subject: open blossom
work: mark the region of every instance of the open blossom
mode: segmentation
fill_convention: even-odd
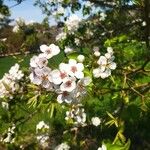
[[[24,75],[20,69],[19,71],[19,66],[20,68],[19,64],[16,64],[10,68],[9,73],[12,79],[15,80],[20,80]]]
[[[77,15],[71,15],[67,20],[65,23],[67,27],[68,31],[72,32],[76,31],[79,27],[79,24],[81,20]]]
[[[38,67],[41,68],[47,66],[48,62],[47,58],[43,55],[39,55],[37,56],[33,56],[30,60],[30,66],[34,68]]]
[[[45,88],[50,89],[52,88],[51,78],[50,73],[51,73],[51,69],[47,67],[42,67],[44,68],[35,68],[33,72],[31,73],[29,77],[32,83],[36,84],[37,85],[41,85]]]
[[[111,70],[114,70],[116,68],[116,64],[117,63],[113,62],[115,57],[113,56],[113,52],[112,48],[108,47],[110,48],[107,48],[107,54],[106,52],[105,56],[100,56],[98,62],[97,60],[97,65],[98,63],[99,67],[95,69],[93,69],[93,73],[94,77],[99,78],[99,77],[104,78],[105,78],[111,75]]]
[[[74,90],[76,87],[76,81],[75,83],[76,79],[73,77],[66,77],[63,81],[63,82],[60,86],[60,90],[62,91],[66,91],[70,92]]]
[[[84,76],[83,69],[84,71],[84,65],[81,63],[77,63],[77,61],[73,59],[70,59],[68,65],[68,73],[70,76],[75,77],[79,79],[83,78]]]
[[[63,143],[59,145],[53,150],[69,150],[70,148],[70,146],[68,144],[64,143]]]
[[[40,48],[40,49],[43,53],[47,59],[49,59],[58,54],[59,54],[60,50],[59,47],[54,44],[50,44],[49,46],[45,45],[41,45]]]
[[[104,21],[106,19],[107,15],[107,14],[103,12],[101,13],[100,14],[100,21]]]

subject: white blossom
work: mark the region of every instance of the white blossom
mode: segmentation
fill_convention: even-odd
[[[49,46],[45,45],[41,45],[40,48],[40,50],[44,53],[46,58],[49,59],[58,54],[59,54],[60,50],[59,47],[54,44],[50,44]]]
[[[57,150],[69,150],[70,148],[70,146],[68,144],[64,143],[63,143],[59,145],[54,149]]]
[[[49,127],[44,121],[40,121],[36,126],[36,131],[43,129],[49,129]]]
[[[73,14],[74,15],[72,15],[67,19],[65,23],[69,32],[73,32],[77,30],[79,28],[79,24],[81,20],[78,16]]]
[[[69,47],[65,47],[64,51],[65,53],[69,53],[73,52],[73,49]]]
[[[99,147],[98,150],[107,150],[107,148],[105,144],[102,144],[102,147]]]
[[[101,122],[101,120],[97,117],[92,117],[92,119],[91,120],[93,125],[95,126],[99,126]]]
[[[56,37],[56,41],[60,41],[66,39],[67,34],[64,32],[59,33]]]
[[[100,21],[104,21],[106,18],[107,17],[106,13],[102,12],[101,14],[100,12]]]
[[[70,59],[68,65],[69,69],[68,67],[68,74],[73,77],[75,77],[79,79],[83,78],[84,76],[83,69],[84,71],[84,65],[81,63],[77,63],[77,61],[73,59]]]
[[[76,88],[76,81],[75,83],[76,79],[73,77],[66,77],[63,81],[63,82],[60,86],[60,90],[63,91],[71,92],[72,91]]]

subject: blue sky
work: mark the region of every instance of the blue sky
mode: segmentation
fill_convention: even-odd
[[[21,17],[22,18],[26,20],[26,21],[30,21],[33,20],[31,21],[41,22],[43,20],[44,16],[42,13],[41,9],[38,7],[33,6],[33,0],[27,0],[21,3],[21,4],[14,7],[10,9],[11,11],[11,18],[13,19]],[[14,6],[12,5],[16,4],[16,2],[7,0],[5,0],[5,4],[9,6]]]

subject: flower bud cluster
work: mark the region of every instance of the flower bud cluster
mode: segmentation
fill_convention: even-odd
[[[5,74],[1,80],[0,81],[0,98],[7,97],[12,98],[14,93],[20,89],[19,82],[22,78],[24,75],[20,69],[19,71],[19,66],[20,65],[16,64],[10,68],[9,73],[5,73]]]

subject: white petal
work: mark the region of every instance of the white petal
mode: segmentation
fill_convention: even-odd
[[[97,69],[93,69],[93,75],[95,78],[99,78],[100,76],[101,71],[100,68],[95,68]]]
[[[48,46],[46,45],[42,45],[41,44],[40,49],[43,53],[48,49]]]
[[[80,79],[84,77],[84,73],[82,72],[76,72],[75,74],[76,78]]]
[[[100,56],[99,60],[96,62],[100,65],[106,65],[107,64],[107,60],[105,56]]]
[[[81,63],[79,63],[76,65],[78,70],[83,71],[84,69],[84,65]]]
[[[77,61],[76,63],[76,60],[72,59],[69,59],[69,64],[72,65],[76,65]]]
[[[113,63],[109,64],[109,68],[113,70],[116,69],[116,63],[112,62]]]

